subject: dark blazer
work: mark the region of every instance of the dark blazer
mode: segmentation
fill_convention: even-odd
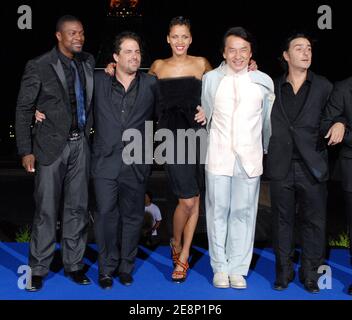
[[[56,47],[52,50],[28,62],[25,68],[18,97],[16,111],[16,136],[18,151],[19,155],[24,156],[30,154],[34,154],[37,160],[43,165],[49,165],[57,159],[64,149],[71,126],[72,118],[72,114],[67,84],[62,64],[58,56]],[[93,121],[91,104],[93,91],[93,75],[95,64],[93,56],[82,51],[82,63],[86,79],[86,115],[87,121],[85,134],[88,138]],[[35,123],[31,132],[31,126],[35,109],[46,114],[46,121]]]
[[[141,134],[143,148],[145,137],[145,120],[152,120],[156,101],[156,86],[157,82],[155,77],[143,72],[139,73],[139,80],[137,97],[132,110],[130,112],[123,128],[118,110],[114,107],[112,99],[112,77],[108,76],[104,71],[95,71],[94,112],[95,129],[92,152],[92,174],[93,178],[97,178],[116,179],[119,175],[122,163],[122,152],[126,144],[122,139],[123,132],[127,129],[137,129]],[[149,175],[151,168],[151,164],[145,164],[143,156],[143,164],[131,164],[138,181],[142,183]],[[136,146],[140,147],[138,141]]]
[[[345,134],[339,152],[339,164],[336,172],[340,174],[343,190],[350,192],[352,192],[352,77],[336,83],[333,91],[327,105],[322,122],[322,126],[325,135],[333,123],[340,122],[345,123]]]
[[[267,173],[268,177],[274,180],[280,180],[285,178],[289,171],[292,158],[294,144],[295,144],[303,160],[313,177],[319,182],[326,181],[329,175],[328,168],[328,159],[326,145],[320,128],[320,124],[323,112],[332,89],[332,84],[325,78],[309,71],[311,76],[311,85],[309,93],[305,103],[294,122],[291,124],[288,118],[282,103],[281,88],[286,76],[285,75],[274,81],[276,99],[273,106],[271,116],[272,134],[269,144],[267,160]]]
[[[342,147],[340,151],[340,156],[347,158],[352,158],[352,77],[344,80],[336,83],[333,91],[327,105],[322,122],[322,126],[325,134],[333,124],[337,122],[341,122],[346,125],[346,129],[344,138],[342,143]]]

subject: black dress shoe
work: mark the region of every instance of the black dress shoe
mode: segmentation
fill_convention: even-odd
[[[90,279],[86,276],[83,270],[77,270],[79,271],[67,272],[66,271],[66,276],[71,279],[71,280],[77,284],[82,285],[87,285],[91,284],[91,283]]]
[[[126,273],[119,273],[119,279],[122,284],[127,286],[131,285],[133,281],[133,277],[130,274]]]
[[[274,284],[274,289],[280,291],[282,291],[288,288],[288,283],[289,283],[287,279],[286,280],[280,279],[282,280],[276,280]]]
[[[32,292],[38,291],[42,288],[43,284],[43,277],[41,276],[32,276],[31,279],[31,283],[28,283],[25,289],[27,290],[25,291]]]
[[[352,284],[351,284],[348,289],[348,294],[351,295],[352,295]]]
[[[306,280],[305,280],[304,284],[304,288],[310,293],[318,293],[320,290],[317,284],[317,281],[308,279]]]
[[[281,274],[278,274],[276,280],[274,284],[274,289],[280,291],[284,290],[288,288],[288,284],[294,280],[295,276],[295,272],[293,271],[289,277],[287,277]]]
[[[113,285],[113,280],[112,276],[108,275],[104,274],[106,275],[99,275],[99,281],[98,279],[99,285],[102,289],[111,289]]]

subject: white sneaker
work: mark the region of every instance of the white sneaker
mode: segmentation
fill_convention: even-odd
[[[229,288],[230,286],[229,277],[227,273],[223,272],[218,272],[214,274],[213,281],[213,285],[217,288]]]
[[[230,284],[232,288],[241,289],[245,289],[247,286],[245,278],[241,275],[230,275],[229,280],[230,278]]]

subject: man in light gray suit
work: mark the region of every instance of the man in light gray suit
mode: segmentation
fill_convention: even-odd
[[[240,27],[233,27],[226,32],[223,42],[224,46],[223,55],[225,61],[217,68],[207,73],[203,78],[202,103],[206,113],[209,133],[206,170],[206,212],[210,259],[214,274],[213,285],[219,288],[231,288],[243,289],[247,286],[245,278],[248,272],[253,250],[254,236],[259,193],[260,177],[263,171],[262,162],[263,152],[267,147],[270,134],[270,112],[274,100],[273,83],[270,77],[260,71],[248,71],[248,65],[252,55],[252,42],[251,35],[244,29]]]

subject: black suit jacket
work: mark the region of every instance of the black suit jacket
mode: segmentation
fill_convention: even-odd
[[[345,124],[345,134],[341,146],[339,154],[339,164],[336,168],[338,173],[341,175],[342,187],[344,191],[352,192],[352,77],[336,83],[333,91],[327,105],[322,123],[325,134],[333,124],[337,122],[341,122]]]
[[[67,84],[62,64],[58,56],[56,47],[52,50],[28,62],[25,68],[18,97],[16,111],[16,138],[19,155],[23,156],[29,154],[34,154],[37,161],[44,165],[48,165],[55,161],[62,152],[65,146],[71,126],[72,118],[72,114]],[[85,134],[88,137],[93,121],[91,104],[93,91],[93,75],[95,64],[93,56],[82,51],[82,63],[86,79],[86,104],[87,108],[86,112],[87,118],[86,130]],[[31,126],[35,109],[46,114],[46,121],[35,123],[32,131]]]
[[[108,76],[104,71],[95,71],[94,111],[95,131],[92,152],[92,174],[93,178],[116,179],[119,175],[122,163],[122,151],[128,142],[123,142],[122,139],[123,132],[128,129],[136,129],[141,135],[142,141],[136,141],[135,146],[144,148],[145,142],[145,120],[152,120],[156,100],[156,78],[146,73],[140,72],[139,84],[137,96],[132,110],[130,111],[124,127],[121,124],[119,111],[114,107],[112,100],[112,77]],[[143,164],[131,164],[137,179],[140,183],[144,182],[149,175],[151,167],[151,164],[145,164],[145,159],[143,155]]]
[[[281,90],[282,85],[285,80],[285,75],[274,81],[276,99],[273,106],[271,116],[272,134],[269,144],[267,162],[267,173],[268,177],[274,180],[280,180],[285,178],[289,171],[292,158],[294,144],[295,144],[303,160],[313,177],[319,182],[326,181],[329,175],[327,151],[326,146],[320,125],[322,116],[328,99],[332,89],[332,84],[325,78],[311,72],[312,78],[310,90],[305,103],[294,122],[291,124],[288,118],[282,103]]]
[[[323,131],[324,129],[325,134],[333,124],[337,122],[341,122],[346,125],[346,129],[344,138],[342,142],[342,147],[340,152],[340,156],[347,158],[352,158],[352,77],[349,78],[344,80],[336,83],[333,91],[327,105],[322,123]]]

